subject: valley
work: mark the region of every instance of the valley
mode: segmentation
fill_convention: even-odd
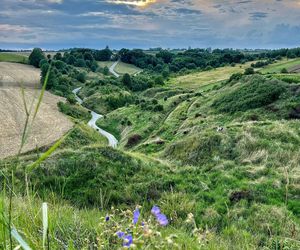
[[[41,244],[32,240],[37,238],[40,225],[38,217],[34,217],[35,224],[27,227],[30,217],[40,213],[38,205],[31,207],[28,199],[32,199],[39,205],[44,199],[52,206],[50,222],[57,226],[50,229],[50,236],[54,249],[59,249],[72,240],[78,250],[97,242],[96,235],[103,235],[104,239],[111,237],[111,242],[99,240],[109,249],[118,249],[119,242],[115,235],[118,230],[128,229],[135,237],[142,237],[143,243],[135,241],[138,246],[148,245],[151,250],[160,245],[164,249],[232,249],[233,244],[236,249],[268,249],[284,238],[284,244],[292,249],[297,249],[300,237],[299,204],[300,179],[299,164],[300,133],[299,120],[300,116],[299,73],[282,73],[282,68],[287,67],[285,58],[278,59],[264,67],[255,69],[250,66],[258,62],[258,58],[242,63],[219,65],[212,68],[202,67],[178,70],[160,61],[160,65],[137,68],[127,62],[112,61],[92,62],[88,60],[82,61],[82,57],[91,58],[98,51],[75,49],[61,55],[57,53],[50,62],[46,60],[40,62],[42,80],[49,73],[47,88],[39,114],[44,115],[36,122],[43,127],[33,131],[36,141],[43,142],[38,133],[49,126],[56,139],[46,132],[48,138],[58,143],[53,152],[43,147],[22,155],[1,160],[0,166],[6,178],[16,178],[15,188],[20,193],[13,197],[15,226],[33,247]],[[143,205],[142,219],[147,227],[160,233],[146,237],[143,225],[132,225],[132,210],[136,210]],[[167,215],[169,226],[162,227],[151,219],[150,211],[156,205]],[[179,59],[189,61],[191,52],[193,58],[203,57],[203,51],[189,51],[180,55],[173,55],[173,62]],[[37,198],[23,192],[25,168],[29,184],[35,190]],[[17,219],[23,206],[29,211],[22,221]],[[15,91],[1,104],[4,108],[15,97]],[[216,52],[205,56],[223,59],[222,53]],[[24,82],[27,91],[33,90],[32,81]],[[289,62],[289,70],[299,66],[296,60]],[[63,119],[69,120],[70,127],[62,129]],[[16,154],[11,143],[9,152],[4,157]],[[45,120],[50,109],[55,110],[60,110]],[[77,66],[72,57],[77,58],[82,67]],[[171,244],[166,238],[176,234]],[[71,231],[82,236],[76,240]],[[15,168],[18,175],[14,175],[9,171]],[[11,109],[5,108],[8,112],[5,116],[12,114]],[[68,230],[60,227],[68,224]],[[116,70],[121,64],[122,72]],[[149,58],[139,51],[139,55]],[[34,69],[25,64],[27,69]],[[168,66],[169,72],[164,74]],[[12,138],[4,142],[18,139]]]

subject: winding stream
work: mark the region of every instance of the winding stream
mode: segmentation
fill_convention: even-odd
[[[97,120],[103,117],[103,116],[91,110],[90,110],[92,117],[92,118],[88,123],[89,126],[99,132],[99,133],[107,138],[109,142],[109,146],[115,148],[117,147],[118,141],[113,135],[106,131],[100,128],[96,125]],[[76,94],[80,91],[81,87],[80,87],[78,88],[77,88],[72,91],[74,94],[77,101],[81,106],[83,102],[83,100]]]

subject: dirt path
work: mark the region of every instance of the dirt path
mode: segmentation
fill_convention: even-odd
[[[27,65],[11,63],[0,63],[0,141],[0,158],[3,158],[14,155],[18,152],[21,142],[21,138],[23,131],[26,117],[24,105],[20,87],[18,87],[20,82],[25,86],[25,92],[27,107],[33,102],[36,103],[40,92],[36,87],[39,86],[40,72],[39,70]],[[25,152],[33,150],[40,147],[49,145],[56,141],[70,129],[73,125],[63,114],[58,111],[57,102],[58,102],[64,99],[46,92],[41,105],[27,142],[23,150]]]
[[[103,117],[102,115],[95,113],[97,112],[91,111],[92,118],[88,123],[88,125],[94,129],[107,138],[109,142],[109,146],[116,148],[118,143],[118,141],[113,135],[106,131],[100,128],[96,125],[97,120]],[[79,98],[77,94],[80,90],[82,88],[77,88],[73,90],[73,92],[77,101],[80,105],[83,103],[83,100]]]
[[[121,76],[119,74],[114,71],[116,70],[114,70],[117,65],[119,62],[119,60],[115,62],[110,66],[109,70],[111,74],[112,73],[116,78],[117,76],[117,78]]]

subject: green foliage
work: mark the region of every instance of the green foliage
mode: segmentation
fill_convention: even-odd
[[[131,88],[132,86],[132,81],[130,75],[126,73],[127,74],[124,74],[122,78],[122,82],[126,87]]]
[[[108,75],[109,73],[109,69],[106,65],[103,69],[103,73],[104,75]]]
[[[60,103],[59,101],[58,106],[61,112],[65,114],[74,118],[83,120],[87,121],[91,119],[91,115],[86,110],[81,107],[77,105],[73,105],[61,102]]]
[[[67,101],[72,105],[76,104],[76,102],[77,102],[75,97],[74,94],[69,94],[67,97]]]
[[[252,109],[259,108],[265,106],[274,102],[286,91],[285,85],[281,82],[277,80],[267,80],[262,77],[251,78],[248,82],[239,85],[236,89],[229,93],[224,95],[214,102],[213,105],[219,112],[226,112],[233,113],[239,111],[246,111]]]
[[[43,52],[40,48],[34,48],[32,52],[29,57],[29,64],[35,66],[35,67],[39,67],[40,65],[40,61],[46,58],[45,57],[45,56]]]
[[[251,67],[246,69],[245,70],[244,74],[247,75],[251,75],[255,73],[254,68]]]
[[[80,72],[80,74],[79,72],[76,78],[79,82],[84,83],[85,83],[86,79],[86,74],[84,72]]]

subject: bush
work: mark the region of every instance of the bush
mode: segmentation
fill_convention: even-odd
[[[132,147],[138,144],[142,139],[141,135],[137,134],[135,134],[133,135],[128,138],[128,143],[127,141],[126,147]]]
[[[60,102],[56,105],[58,105],[60,111],[65,114],[77,119],[87,120],[91,119],[91,115],[87,112],[81,107],[77,105],[71,105],[67,103]]]
[[[81,72],[76,76],[76,78],[77,80],[82,83],[85,83],[86,79],[86,77],[85,73]]]
[[[69,94],[67,97],[67,101],[72,105],[76,104],[76,102],[77,102],[75,97],[74,94]]]
[[[109,73],[109,69],[106,65],[103,69],[103,73],[104,75],[108,75]]]
[[[233,113],[239,111],[244,111],[261,107],[272,103],[277,100],[280,96],[286,89],[282,82],[275,80],[267,80],[262,77],[255,77],[250,79],[247,83],[242,84],[239,88],[229,93],[224,95],[213,103],[213,107],[215,107],[218,111],[225,112]]]
[[[249,68],[245,69],[245,70],[244,74],[247,75],[251,75],[255,73],[254,68],[250,67],[252,68]]]
[[[159,104],[157,105],[153,108],[153,111],[158,112],[164,111],[162,110],[164,109],[162,105]]]
[[[164,85],[164,80],[162,76],[157,76],[155,79],[155,84],[160,85]]]
[[[282,68],[284,69],[281,69],[281,73],[288,73],[288,70],[286,68]]]

